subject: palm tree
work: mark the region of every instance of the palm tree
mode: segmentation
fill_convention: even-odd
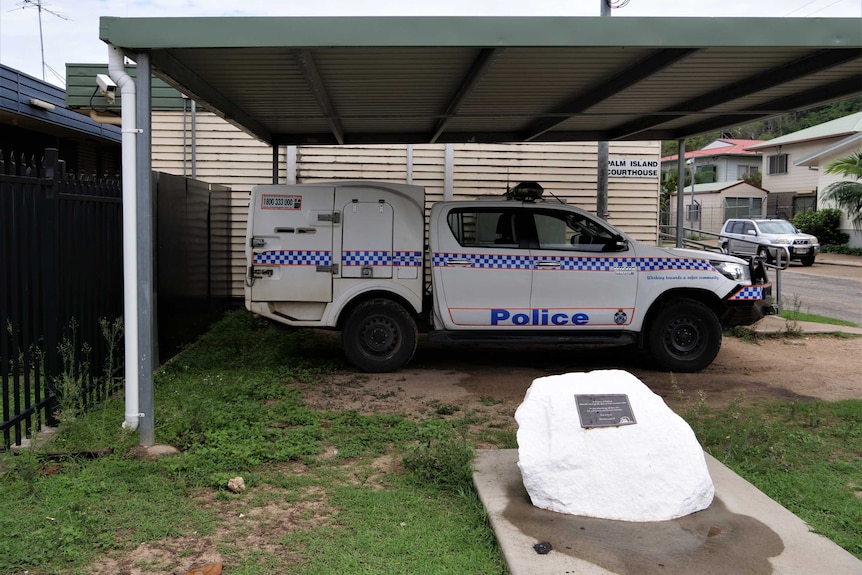
[[[824,191],[823,199],[831,202],[846,212],[855,231],[862,231],[862,150],[848,156],[831,162],[824,171],[828,174],[838,174],[846,178],[851,178],[856,181],[843,181],[835,182],[827,186]]]

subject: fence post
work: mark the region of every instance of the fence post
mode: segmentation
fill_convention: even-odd
[[[53,380],[60,372],[58,349],[59,333],[64,327],[57,322],[61,321],[59,306],[59,291],[58,263],[59,257],[58,234],[59,184],[62,171],[57,149],[49,148],[45,150],[45,179],[51,179],[51,183],[43,188],[44,192],[41,202],[42,244],[39,265],[41,266],[43,314],[43,333],[45,349],[44,374],[46,397],[56,397],[56,388]],[[49,425],[56,425],[57,421],[54,416],[54,402],[46,409],[46,420]]]

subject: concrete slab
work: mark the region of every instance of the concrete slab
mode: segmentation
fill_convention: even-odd
[[[512,575],[568,574],[587,575],[739,575],[744,574],[809,575],[813,574],[858,575],[862,572],[862,561],[824,537],[811,532],[804,522],[707,454],[707,464],[716,489],[716,498],[708,509],[676,520],[659,522],[632,523],[561,514],[533,507],[521,480],[517,450],[507,450],[478,450],[474,462],[474,481],[510,571]],[[549,542],[553,550],[546,554],[538,554],[533,545]],[[620,472],[625,473],[625,460],[620,457]]]

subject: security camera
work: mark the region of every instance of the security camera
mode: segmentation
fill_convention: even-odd
[[[101,93],[109,103],[114,103],[117,85],[107,74],[97,74],[97,83]]]

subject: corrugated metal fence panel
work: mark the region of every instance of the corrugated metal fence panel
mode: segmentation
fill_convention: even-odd
[[[215,316],[229,306],[230,295],[226,293],[225,284],[218,281],[230,267],[231,257],[228,248],[227,234],[230,209],[226,200],[227,188],[211,189],[211,184],[164,173],[154,173],[154,186],[157,197],[156,232],[156,257],[158,284],[157,307],[159,330],[159,351],[162,358],[172,355],[183,345],[194,341],[207,327]]]

